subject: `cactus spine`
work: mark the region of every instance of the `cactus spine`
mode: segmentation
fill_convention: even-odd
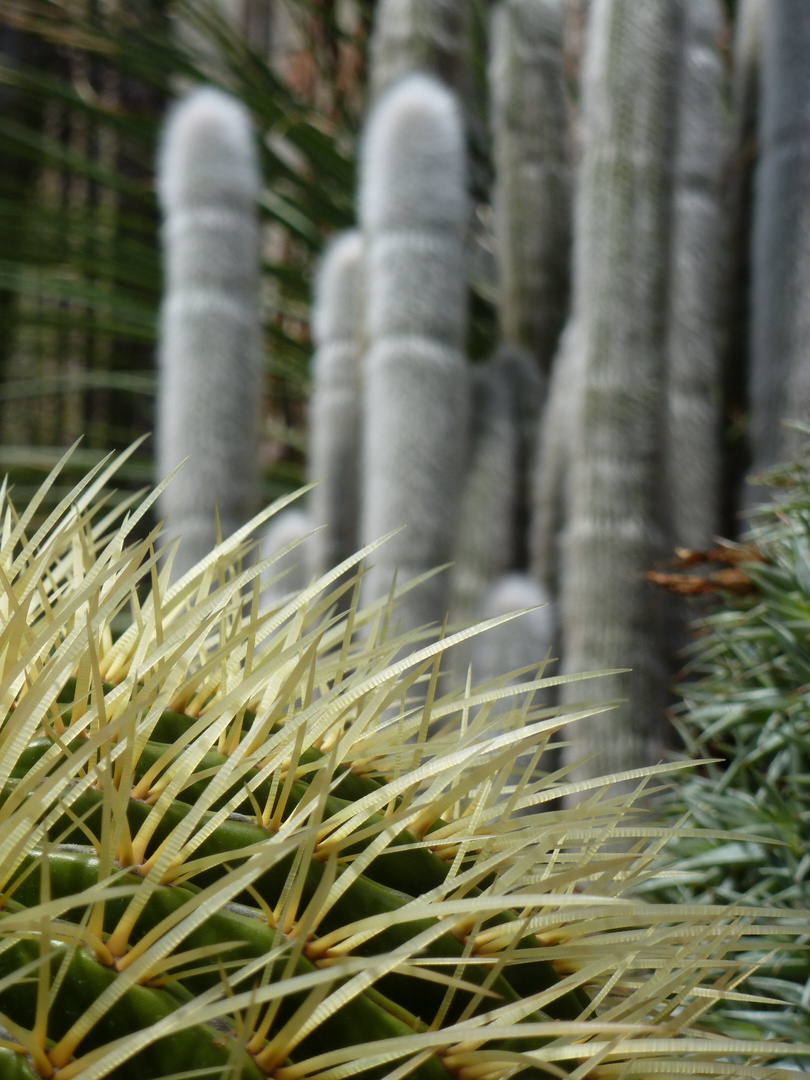
[[[630,699],[628,704],[587,725],[589,749],[604,749],[597,768],[628,768],[657,759],[666,672],[659,645],[662,638],[661,613],[642,575],[663,552],[660,480],[661,430],[666,414],[663,400],[671,182],[673,88],[675,80],[682,5],[676,0],[641,5],[635,0],[594,0],[590,13],[583,91],[583,154],[578,191],[574,258],[575,320],[583,354],[581,396],[570,466],[570,510],[563,555],[562,626],[566,672],[632,666],[632,677],[614,675],[599,681],[599,695]],[[563,687],[563,697],[572,700],[570,688]],[[567,756],[576,759],[581,753],[575,747]]]
[[[313,360],[313,389],[310,406],[308,471],[310,480],[319,481],[311,495],[313,525],[322,527],[312,538],[314,567],[319,575],[342,561],[358,549],[359,479],[362,420],[362,392],[361,363],[363,240],[359,231],[351,230],[338,237],[326,251],[317,281],[312,314],[312,327],[316,350]]]
[[[367,258],[365,393],[361,539],[366,542],[404,525],[408,526],[379,551],[366,583],[371,597],[387,593],[395,573],[404,581],[444,563],[451,557],[466,453],[469,387],[467,366],[462,350],[467,315],[461,231],[467,215],[463,128],[454,96],[429,75],[413,74],[400,81],[379,101],[369,120],[362,149],[360,211]],[[448,608],[447,574],[437,576],[403,602],[403,626],[443,620]]]
[[[765,5],[762,49],[759,141],[760,153],[755,178],[752,262],[751,410],[754,472],[776,463],[779,457],[796,449],[779,425],[784,418],[807,420],[810,409],[810,71],[810,7],[799,0],[779,0]]]
[[[214,88],[203,88],[189,94],[172,112],[164,129],[158,163],[157,189],[163,213],[165,291],[160,320],[159,369],[160,388],[157,421],[157,471],[159,480],[188,456],[189,461],[160,499],[170,537],[183,537],[173,566],[176,577],[210,552],[215,543],[217,511],[223,538],[245,523],[256,507],[260,345],[258,305],[258,226],[256,210],[260,181],[249,117],[242,104]]]
[[[672,248],[669,293],[666,389],[667,413],[664,486],[671,508],[671,545],[700,549],[710,544],[719,529],[720,432],[720,370],[719,361],[723,220],[720,203],[720,188],[728,141],[723,121],[723,70],[718,48],[721,19],[719,0],[691,0],[686,9],[682,66],[678,92],[678,128],[672,211]]]
[[[493,198],[499,261],[499,318],[503,340],[530,350],[544,376],[549,372],[556,343],[565,319],[568,301],[571,230],[571,180],[567,149],[567,110],[562,65],[563,12],[560,0],[504,0],[493,13],[490,73],[493,143],[496,177]]]

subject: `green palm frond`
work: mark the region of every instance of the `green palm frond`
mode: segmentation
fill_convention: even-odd
[[[152,172],[159,126],[170,98],[189,83],[204,81],[231,91],[247,104],[256,124],[266,185],[261,207],[264,222],[275,230],[274,254],[265,261],[265,351],[269,389],[278,401],[271,439],[277,442],[286,427],[300,427],[310,349],[307,324],[311,264],[327,235],[351,222],[354,183],[353,130],[345,114],[327,119],[290,90],[215,3],[177,0],[167,9],[160,5],[94,7],[14,0],[0,9],[0,28],[6,28],[0,51],[0,156],[5,164],[0,184],[0,310],[5,332],[0,347],[0,378],[2,382],[0,466],[11,471],[20,498],[29,498],[43,478],[39,458],[45,453],[48,468],[64,446],[82,434],[95,460],[153,427],[155,331],[162,284]],[[289,451],[266,485],[268,499],[300,482],[300,455]],[[21,471],[19,452],[40,449]],[[149,456],[143,451],[140,473],[149,474]]]

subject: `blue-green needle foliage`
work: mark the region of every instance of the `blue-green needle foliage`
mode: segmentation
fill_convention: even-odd
[[[720,607],[700,624],[674,716],[694,759],[715,759],[681,780],[660,811],[671,820],[691,811],[688,824],[697,828],[696,836],[681,835],[671,850],[680,856],[677,874],[659,894],[676,902],[762,902],[779,907],[806,908],[810,902],[810,548],[810,470],[806,461],[776,469],[765,477],[771,488],[771,500],[750,513],[752,529],[744,544],[729,547],[731,560],[742,559],[739,568],[746,577],[737,584],[748,591],[721,593]],[[757,975],[745,983],[746,991],[775,993],[791,1006],[776,1013],[757,1006],[724,1011],[717,1021],[728,1025],[761,1025],[766,1031],[810,1040],[810,1019],[806,990],[810,958],[802,948],[774,952]],[[717,838],[716,831],[737,834],[730,838]],[[763,956],[774,945],[763,942]]]

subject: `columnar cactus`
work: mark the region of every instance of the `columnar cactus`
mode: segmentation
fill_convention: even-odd
[[[363,241],[360,232],[353,230],[339,236],[326,251],[317,281],[312,310],[312,331],[316,347],[313,359],[313,389],[310,403],[308,471],[309,479],[318,482],[310,497],[313,524],[320,528],[311,540],[314,568],[320,573],[341,562],[359,548],[358,525],[360,498],[360,452],[362,425],[362,345]]]
[[[492,20],[490,70],[491,111],[495,173],[493,197],[499,268],[498,314],[502,339],[524,348],[534,356],[540,370],[546,376],[567,313],[571,232],[571,178],[567,142],[567,107],[562,64],[563,11],[560,0],[504,0],[495,9]]]
[[[753,198],[753,179],[757,150],[757,121],[763,24],[768,0],[739,0],[736,9],[732,49],[731,110],[731,143],[728,175],[724,190],[724,211],[726,231],[722,247],[726,254],[726,297],[724,305],[724,405],[729,422],[726,434],[730,436],[723,461],[723,532],[730,536],[737,532],[741,489],[749,464],[750,449],[742,421],[748,411],[748,376],[750,349],[751,295],[751,229]]]
[[[583,354],[575,318],[570,318],[562,334],[553,365],[537,440],[535,469],[531,482],[531,516],[529,528],[529,563],[533,577],[557,597],[560,590],[561,543],[567,513],[568,475],[572,450],[578,423],[583,360]]]
[[[468,467],[465,479],[453,558],[453,611],[457,617],[469,619],[476,614],[483,594],[495,580],[521,564],[525,542],[529,441],[525,428],[535,427],[540,395],[541,379],[534,360],[525,353],[503,349],[495,358],[472,369]]]
[[[663,488],[671,508],[670,545],[700,549],[711,545],[720,525],[720,320],[723,296],[723,218],[721,204],[721,184],[727,161],[728,137],[724,126],[723,67],[719,49],[721,13],[719,0],[692,0],[686,7],[683,51],[677,101],[677,147],[674,162],[671,265],[669,287],[665,397],[667,413]]]
[[[367,579],[369,597],[387,593],[395,573],[404,581],[438,566],[451,558],[466,454],[470,378],[463,349],[466,320],[466,290],[463,261],[462,232],[467,213],[463,128],[455,97],[430,76],[415,73],[398,82],[379,102],[369,119],[362,148],[360,214],[366,247],[366,334],[361,539],[365,543],[404,525],[408,526],[380,550]],[[442,621],[450,605],[446,573],[404,601],[403,626]]]
[[[807,420],[810,413],[810,64],[810,7],[801,0],[780,0],[765,4],[762,47],[759,157],[755,177],[752,261],[751,316],[752,320],[750,398],[754,472],[773,464],[794,449],[779,422],[786,418]]]
[[[577,199],[574,259],[574,316],[583,353],[578,425],[572,433],[568,524],[563,549],[561,618],[566,672],[631,667],[632,675],[613,675],[599,681],[600,696],[629,699],[629,703],[586,725],[589,748],[604,750],[597,768],[631,767],[659,757],[667,666],[661,654],[662,614],[643,574],[665,551],[660,467],[664,401],[674,96],[682,13],[680,0],[641,4],[634,0],[594,0],[591,8],[583,86],[583,154]],[[563,686],[563,696],[571,700],[573,691]]]
[[[472,81],[470,44],[473,7],[468,0],[380,0],[375,9],[374,28],[370,44],[370,75],[372,100],[378,98],[383,91],[404,75],[419,71],[435,74],[464,95]]]
[[[526,573],[512,572],[499,577],[482,595],[477,613],[479,620],[489,619],[515,611],[525,611],[521,616],[473,639],[471,650],[474,680],[480,682],[496,679],[508,669],[516,671],[525,668],[538,667],[551,653],[556,638],[556,614],[547,592]],[[529,680],[535,676],[530,670],[522,677]],[[515,685],[519,680],[513,678],[510,684]]]
[[[163,213],[165,292],[160,319],[157,471],[159,480],[188,456],[188,462],[160,498],[170,537],[183,537],[173,567],[179,576],[215,547],[218,517],[223,538],[242,525],[254,511],[258,490],[258,408],[260,397],[260,344],[258,302],[258,228],[256,208],[260,182],[249,115],[240,103],[214,88],[202,88],[191,93],[173,110],[165,126],[158,163],[157,189]]]

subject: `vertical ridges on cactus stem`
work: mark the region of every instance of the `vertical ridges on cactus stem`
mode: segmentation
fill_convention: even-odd
[[[207,86],[192,92],[175,107],[165,124],[158,161],[157,189],[163,213],[165,293],[160,316],[159,381],[156,457],[158,480],[187,457],[188,462],[160,499],[160,511],[166,518],[168,536],[183,538],[173,567],[177,577],[213,549],[216,539],[216,511],[224,538],[242,525],[253,514],[258,493],[258,412],[260,397],[260,341],[258,299],[259,232],[256,209],[260,180],[249,115],[239,101]]]
[[[345,559],[360,546],[358,537],[360,448],[362,425],[362,383],[361,376],[362,340],[363,239],[359,231],[350,230],[335,239],[325,253],[316,284],[312,315],[312,330],[316,348],[312,363],[313,387],[310,403],[308,473],[310,481],[319,481],[310,497],[313,523],[323,527],[312,539],[314,569],[320,575]]]
[[[722,246],[725,257],[724,280],[726,291],[723,301],[723,398],[726,415],[730,420],[744,415],[748,412],[747,385],[750,347],[751,235],[754,166],[756,158],[761,49],[766,0],[739,0],[736,11],[732,48],[733,69],[731,79],[731,141],[728,174],[723,193],[725,229]],[[731,437],[723,455],[722,500],[722,534],[734,535],[737,530],[740,489],[748,472],[750,447],[739,422],[728,430]]]
[[[493,11],[489,80],[491,89],[493,146],[496,175],[493,199],[499,264],[499,316],[502,339],[530,351],[544,375],[548,375],[554,350],[565,319],[568,301],[571,230],[571,178],[567,147],[567,110],[562,61],[563,14],[560,0],[504,0]]]
[[[473,6],[468,0],[378,0],[374,15],[374,28],[370,43],[370,83],[371,99],[376,100],[390,86],[404,75],[417,71],[433,73],[466,97],[472,80],[470,43]]]
[[[462,351],[466,322],[466,288],[463,263],[462,231],[467,212],[463,126],[455,97],[431,76],[416,74],[401,79],[377,104],[368,122],[361,155],[360,215],[366,246],[366,335],[361,526],[361,541],[407,526],[380,550],[366,580],[368,599],[387,594],[396,571],[401,582],[446,562],[451,557],[466,453],[469,387],[468,367]],[[404,599],[399,611],[403,628],[443,620],[449,604],[447,574],[441,574]]]
[[[760,153],[755,175],[751,297],[752,315],[750,394],[754,472],[800,450],[779,425],[784,418],[807,420],[810,407],[810,162],[810,67],[806,61],[810,51],[810,6],[800,0],[782,0],[765,5],[762,48],[759,141]]]
[[[686,10],[682,64],[679,85],[677,148],[674,163],[674,185],[672,207],[672,245],[668,316],[666,396],[667,412],[664,489],[671,506],[671,545],[700,549],[710,545],[719,528],[720,416],[719,319],[722,299],[721,276],[722,213],[720,203],[720,188],[726,163],[727,140],[723,116],[723,68],[718,46],[723,17],[718,0],[692,0]]]
[[[522,562],[527,478],[530,448],[529,427],[534,428],[540,395],[541,379],[535,363],[528,354],[512,349],[502,349],[490,362],[473,366],[471,373],[470,449],[468,471],[465,480],[455,546],[453,571],[454,615],[464,620],[473,618],[485,591],[496,579]]]
[[[593,0],[589,22],[583,86],[583,152],[577,197],[574,261],[574,307],[579,345],[583,349],[580,421],[572,436],[569,513],[562,562],[562,614],[564,664],[566,672],[631,667],[631,676],[616,675],[598,680],[598,697],[630,701],[583,725],[589,748],[603,753],[574,775],[643,765],[660,759],[667,672],[663,651],[665,598],[655,594],[642,575],[665,551],[661,504],[661,429],[665,419],[664,393],[673,113],[683,5],[677,0],[642,5],[635,0]],[[580,759],[581,746],[566,751],[567,761]],[[563,698],[570,702],[580,693],[564,686]]]
[[[545,405],[541,414],[537,441],[534,472],[531,481],[531,514],[529,538],[530,567],[534,579],[556,596],[560,592],[560,546],[564,534],[567,498],[568,475],[574,433],[578,430],[583,351],[579,340],[576,320],[571,318],[564,329],[554,361]]]

